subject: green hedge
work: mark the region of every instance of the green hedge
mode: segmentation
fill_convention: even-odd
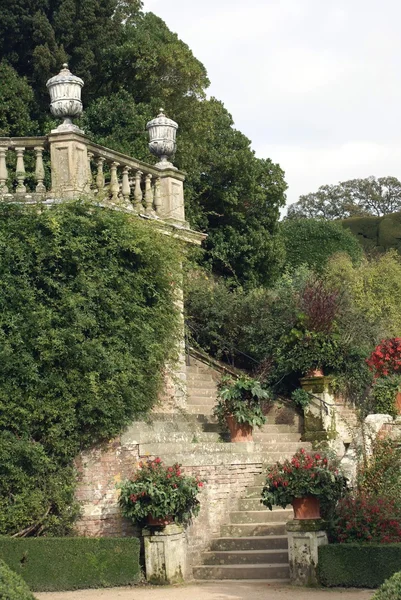
[[[33,591],[51,591],[120,586],[129,585],[138,581],[140,574],[139,557],[140,543],[137,538],[33,538],[18,539],[5,537],[0,537],[0,557],[13,571],[21,576]]]
[[[333,544],[319,548],[319,555],[318,574],[320,582],[323,586],[330,587],[339,586],[343,587],[378,588],[387,579],[401,569],[401,544]]]
[[[400,236],[401,220],[401,212],[386,215],[382,217],[353,217],[340,221],[343,227],[350,230],[358,239],[365,251],[371,251],[374,249],[384,252],[394,248],[401,254],[401,240]]]

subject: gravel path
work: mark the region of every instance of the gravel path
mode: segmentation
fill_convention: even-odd
[[[87,590],[69,592],[37,593],[36,597],[40,600],[332,600],[370,600],[373,591],[348,589],[327,589],[299,588],[284,586],[272,586],[263,583],[225,582],[216,583],[194,584],[181,586],[159,587],[142,587]]]

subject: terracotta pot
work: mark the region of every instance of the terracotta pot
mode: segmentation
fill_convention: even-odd
[[[312,378],[315,377],[324,377],[324,374],[322,368],[314,368],[316,369],[312,369],[307,372],[306,377]]]
[[[320,504],[319,499],[315,496],[308,496],[303,498],[295,498],[292,503],[294,512],[294,518],[299,520],[312,519],[321,519],[320,510]]]
[[[401,392],[398,392],[396,396],[395,404],[397,411],[398,414],[401,415]]]
[[[149,514],[147,518],[147,524],[151,526],[164,527],[174,522],[174,519],[171,517],[153,517],[153,515]]]
[[[226,416],[226,421],[230,432],[230,436],[231,442],[252,442],[253,440],[252,434],[253,428],[251,425],[243,423],[238,423],[233,415]]]

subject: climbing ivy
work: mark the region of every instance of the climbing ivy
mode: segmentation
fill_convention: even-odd
[[[0,534],[14,533],[26,528],[36,532],[61,534],[69,529],[76,513],[73,503],[74,477],[72,462],[78,451],[118,434],[123,426],[140,413],[148,411],[156,401],[166,361],[171,358],[179,323],[175,301],[175,285],[178,275],[180,253],[175,242],[154,230],[151,223],[143,223],[136,217],[79,203],[73,203],[44,210],[5,205],[0,208]]]

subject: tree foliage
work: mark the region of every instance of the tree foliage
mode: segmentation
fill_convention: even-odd
[[[74,484],[71,462],[80,450],[115,435],[135,416],[150,409],[156,400],[163,377],[164,366],[171,354],[178,321],[174,292],[179,256],[174,244],[149,226],[118,212],[71,204],[42,212],[3,204],[0,208],[0,473],[0,533],[12,533],[33,525],[35,532],[49,531],[59,534],[68,529],[76,513],[72,501]]]
[[[317,218],[330,220],[335,219],[345,219],[351,217],[372,215],[381,216],[401,210],[401,182],[396,178],[391,176],[378,178],[372,176],[367,178],[350,180],[334,185],[325,185],[320,187],[317,192],[301,196],[297,203],[290,205],[288,212],[288,218]]]
[[[280,232],[284,243],[286,264],[290,269],[305,264],[316,272],[322,272],[330,258],[336,253],[346,253],[354,263],[358,263],[362,258],[362,249],[357,239],[350,231],[343,228],[340,223],[316,219],[306,219],[288,219],[280,224]]]
[[[74,73],[84,79],[83,98],[85,113],[81,123],[86,132],[97,142],[149,162],[154,160],[149,153],[145,128],[146,123],[157,114],[161,105],[180,125],[176,166],[188,173],[186,188],[186,215],[192,226],[208,233],[203,262],[211,265],[215,272],[249,285],[267,284],[278,274],[282,259],[282,248],[276,234],[280,207],[284,206],[286,186],[282,169],[270,160],[256,158],[248,139],[234,127],[232,117],[220,101],[206,98],[206,90],[209,85],[206,69],[186,45],[155,14],[142,12],[139,0],[57,0],[49,4],[46,0],[10,1],[0,0],[2,19],[0,26],[0,54],[9,61],[19,77],[27,77],[35,100],[29,114],[41,132],[49,127],[48,95],[45,86],[46,79],[57,73],[62,62],[67,60]],[[11,128],[16,129],[15,120],[18,114],[14,97],[7,100],[4,110]]]

